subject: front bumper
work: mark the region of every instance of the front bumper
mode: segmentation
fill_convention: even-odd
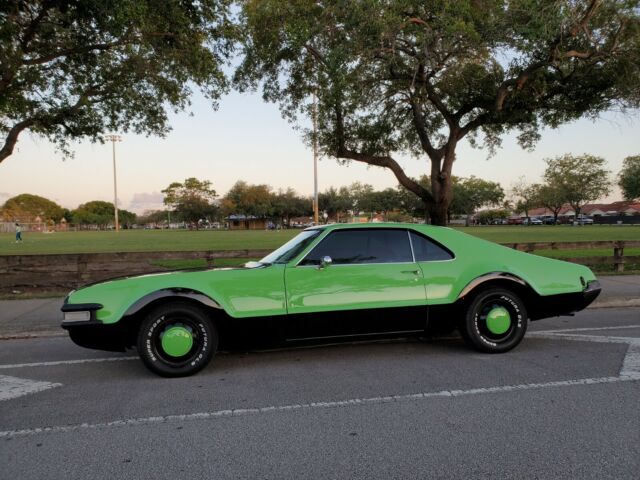
[[[61,325],[63,329],[67,330],[72,341],[78,345],[86,348],[110,351],[115,351],[122,352],[132,345],[132,341],[130,329],[125,325],[119,322],[114,324],[106,324],[96,319],[96,311],[104,307],[100,304],[95,303],[79,304],[71,304],[65,303],[61,309],[65,317]],[[68,313],[77,314],[84,312],[89,312],[87,316],[75,315],[69,316]]]

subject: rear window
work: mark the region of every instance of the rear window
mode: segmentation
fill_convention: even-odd
[[[437,261],[450,260],[454,258],[451,252],[435,242],[415,232],[410,232],[411,240],[416,261],[420,262],[423,261]]]

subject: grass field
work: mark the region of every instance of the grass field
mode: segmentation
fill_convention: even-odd
[[[297,234],[300,230],[266,231],[234,231],[126,230],[118,233],[112,232],[64,232],[47,234],[24,232],[24,242],[16,245],[13,234],[0,234],[0,255],[31,254],[77,253],[156,251],[185,251],[251,249],[274,249]],[[514,242],[588,241],[609,240],[640,240],[640,226],[585,226],[581,227],[563,226],[490,226],[485,227],[459,227],[463,232],[499,243]],[[582,250],[535,252],[554,256],[612,255],[611,249],[605,250]],[[640,255],[640,249],[627,249],[626,255]]]

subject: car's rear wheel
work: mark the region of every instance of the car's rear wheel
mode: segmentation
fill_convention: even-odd
[[[508,289],[500,288],[489,288],[481,291],[474,296],[469,303],[465,315],[461,320],[459,328],[463,338],[467,344],[480,351],[490,353],[501,353],[511,350],[519,344],[525,335],[528,323],[528,317],[524,303],[518,295]]]
[[[153,309],[143,320],[138,335],[137,346],[139,355],[146,367],[156,374],[167,377],[178,377],[192,375],[206,366],[210,361],[217,350],[218,340],[217,332],[213,323],[202,309],[188,302],[172,302]]]

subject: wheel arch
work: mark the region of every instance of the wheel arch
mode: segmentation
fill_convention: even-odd
[[[209,318],[216,324],[216,328],[220,331],[221,323],[225,324],[228,316],[222,306],[215,300],[209,296],[197,290],[175,287],[177,288],[165,288],[150,293],[140,298],[129,307],[122,316],[120,322],[126,326],[127,334],[127,343],[129,347],[135,345],[138,332],[141,323],[145,315],[153,309],[163,304],[175,301],[184,301],[200,307],[207,313]]]
[[[525,306],[529,309],[532,299],[539,295],[530,284],[520,277],[516,275],[504,272],[491,272],[475,278],[468,283],[461,291],[456,300],[459,303],[463,303],[474,294],[489,287],[503,287],[513,291],[521,296],[523,301],[525,302]]]
[[[123,317],[130,316],[134,316],[147,309],[152,305],[162,303],[168,299],[185,299],[194,302],[210,309],[223,310],[222,306],[216,301],[207,295],[195,289],[177,288],[165,288],[150,293],[142,297],[135,302],[124,312]]]

